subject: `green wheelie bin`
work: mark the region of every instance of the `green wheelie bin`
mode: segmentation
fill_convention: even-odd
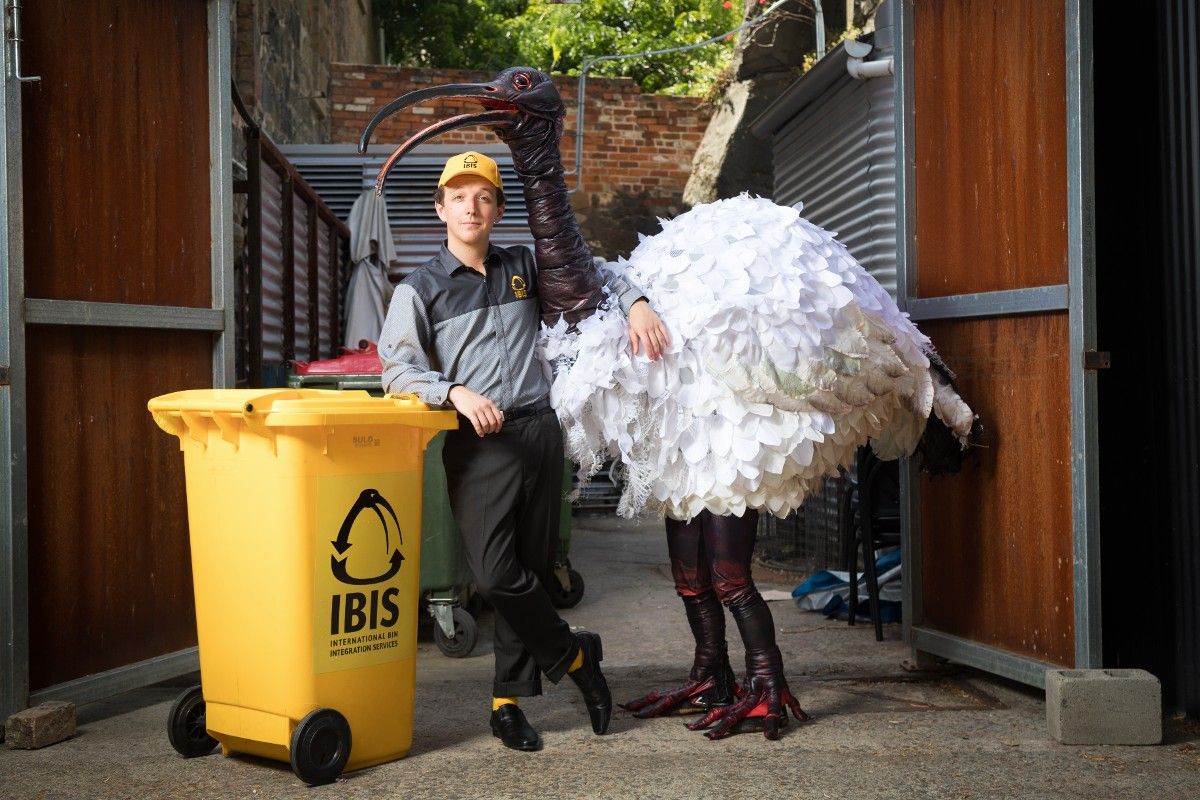
[[[580,573],[571,567],[569,557],[572,529],[572,508],[568,498],[572,490],[572,479],[575,465],[569,460],[565,460],[564,467],[562,499],[560,511],[560,523],[559,536],[551,575],[547,578],[546,587],[553,603],[558,608],[571,608],[579,603],[584,593],[584,581]]]

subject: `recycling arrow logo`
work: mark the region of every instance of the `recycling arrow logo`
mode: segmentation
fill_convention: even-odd
[[[404,559],[399,549],[402,543],[398,518],[388,501],[375,489],[365,489],[360,494],[341,525],[337,539],[330,541],[336,551],[336,555],[331,555],[331,569],[334,576],[343,583],[354,585],[366,585],[380,583],[388,580],[397,574]],[[383,529],[385,550],[391,550],[388,520],[382,512],[387,512],[396,531],[398,540],[396,548],[391,554],[388,567],[383,574],[366,578],[357,577],[350,574],[347,567],[348,556],[347,552],[354,544],[350,539],[350,533],[358,516],[368,509],[374,511]]]

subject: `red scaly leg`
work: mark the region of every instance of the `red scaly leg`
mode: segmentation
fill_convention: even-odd
[[[783,671],[782,656],[776,643],[773,617],[750,577],[750,562],[757,524],[757,514],[751,511],[739,517],[702,515],[707,551],[712,553],[711,568],[715,590],[733,614],[746,648],[747,677],[738,701],[727,707],[714,709],[689,727],[694,730],[713,728],[705,733],[711,739],[719,739],[731,734],[745,720],[759,720],[766,739],[777,739],[781,729],[787,725],[788,710],[801,722],[809,719],[788,687]]]
[[[654,690],[641,697],[622,704],[623,708],[635,712],[637,718],[646,718],[681,713],[702,713],[712,708],[733,702],[736,682],[729,664],[726,646],[724,610],[713,592],[709,561],[704,544],[702,527],[698,519],[686,522],[668,519],[666,523],[667,543],[676,590],[682,599],[695,642],[695,651],[692,669],[686,681],[680,686]]]

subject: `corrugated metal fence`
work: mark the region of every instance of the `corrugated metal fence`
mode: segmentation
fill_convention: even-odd
[[[247,127],[247,180],[238,188],[247,194],[245,250],[237,264],[238,331],[237,362],[238,386],[284,386],[290,361],[311,360],[335,356],[341,339],[342,301],[347,273],[349,229],[262,131]]]
[[[828,53],[804,76],[796,82],[755,122],[756,133],[773,135],[776,202],[787,205],[802,203],[805,218],[837,234],[839,239],[893,297],[896,293],[896,231],[894,83],[891,77],[860,81],[849,76],[844,45]],[[829,479],[823,491],[809,498],[802,508],[784,520],[763,516],[755,558],[768,565],[806,574],[825,568],[843,569],[845,556],[837,503],[850,477]],[[873,59],[885,59],[893,53],[889,18],[882,16],[875,34]]]
[[[839,79],[776,133],[774,144],[776,202],[787,205],[802,203],[805,218],[836,234],[860,263],[895,297],[896,289],[895,168],[894,92],[891,78],[861,81],[851,78],[843,67]]]

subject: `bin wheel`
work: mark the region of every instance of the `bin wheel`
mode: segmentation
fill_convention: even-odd
[[[344,716],[334,709],[323,708],[315,710],[307,715],[299,722],[292,735],[290,745],[290,764],[295,775],[307,784],[316,785],[332,782],[341,774],[348,760],[352,744],[350,727]]]
[[[168,739],[173,748],[183,756],[189,758],[206,755],[212,752],[218,742],[206,732],[206,707],[201,686],[197,685],[185,690],[174,702],[169,712],[168,729]]]
[[[585,587],[583,578],[580,573],[573,569],[568,570],[570,586],[564,589],[558,579],[553,577],[549,580],[550,596],[554,607],[562,609],[571,608],[577,605],[583,597]]]
[[[434,624],[434,636],[435,642],[440,650],[445,656],[453,658],[462,658],[468,656],[475,646],[477,639],[477,628],[475,619],[464,609],[455,606],[452,611],[455,634],[453,639],[447,637],[443,631],[440,625]]]

